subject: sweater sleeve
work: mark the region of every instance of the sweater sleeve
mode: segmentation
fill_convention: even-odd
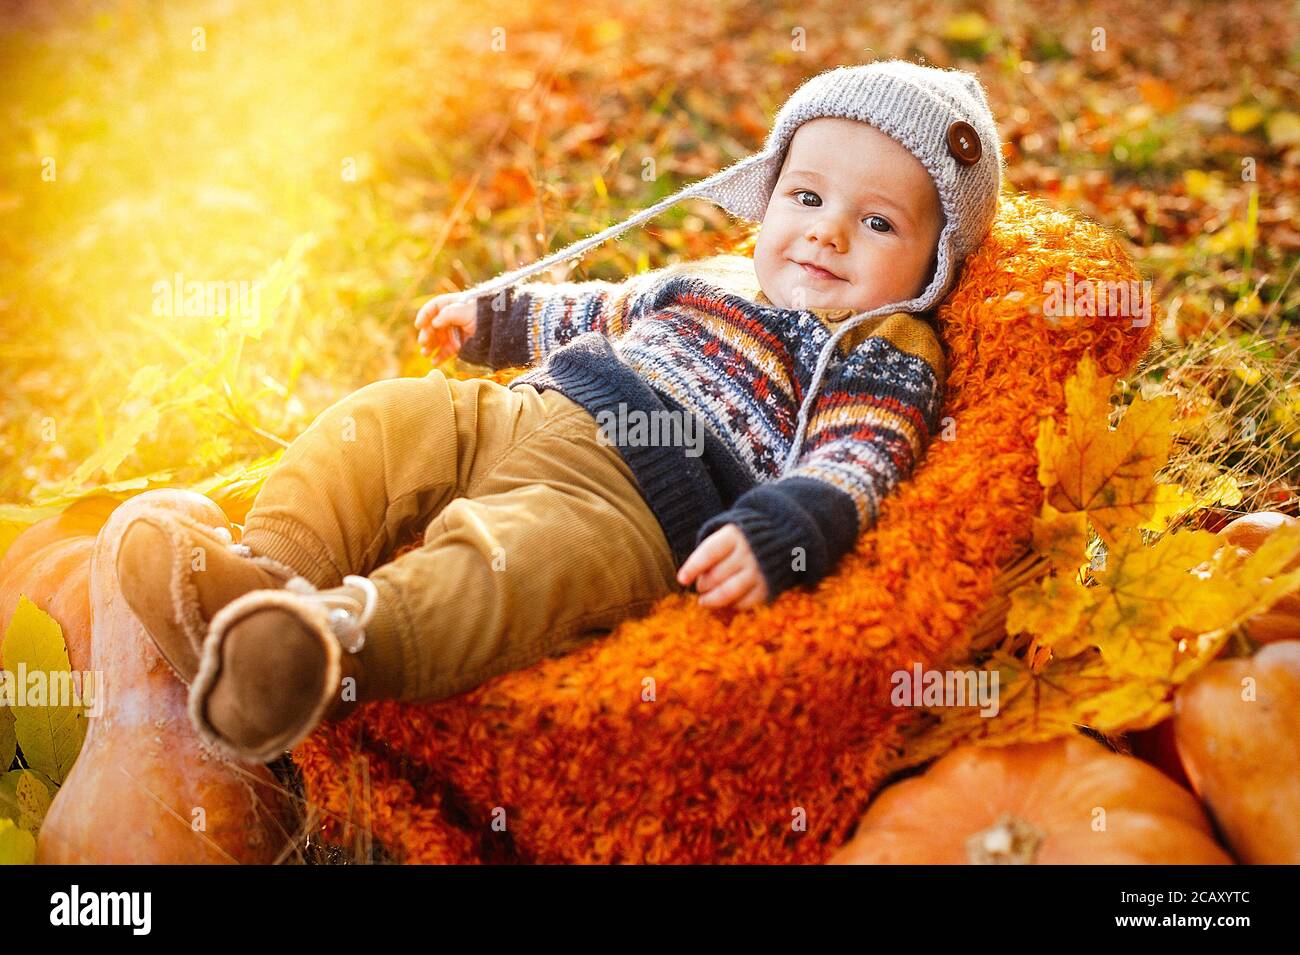
[[[875,524],[883,497],[910,475],[939,428],[944,374],[943,352],[936,335],[921,319],[901,313],[892,316],[841,360],[832,362],[810,412],[803,452],[792,469],[781,478],[759,484],[736,499],[731,508],[710,518],[698,531],[696,544],[727,523],[739,525],[759,563],[771,598],[797,584],[814,584],[832,572],[842,556],[854,547],[857,536]]]
[[[538,364],[553,351],[580,334],[594,330],[612,338],[618,337],[643,314],[646,293],[665,270],[656,270],[638,274],[618,283],[599,280],[559,283],[522,283],[476,299],[476,331],[461,347],[460,356],[467,361],[495,369]]]

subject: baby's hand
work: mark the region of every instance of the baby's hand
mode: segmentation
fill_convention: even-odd
[[[448,293],[433,297],[420,309],[414,322],[415,327],[419,330],[418,337],[421,353],[432,356],[435,363],[457,354],[463,342],[474,335],[476,330],[476,305],[474,301],[451,303],[456,293]]]
[[[702,541],[678,571],[677,580],[683,586],[688,586],[698,577],[697,590],[701,595],[699,602],[702,606],[723,607],[733,604],[741,609],[763,603],[769,598],[765,579],[745,536],[737,524],[729,523],[718,529]]]

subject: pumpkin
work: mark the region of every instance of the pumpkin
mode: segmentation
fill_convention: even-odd
[[[276,860],[295,832],[290,806],[269,768],[230,765],[203,749],[187,717],[186,688],[165,665],[118,590],[114,565],[119,530],[139,502],[177,508],[214,525],[229,526],[223,513],[210,500],[191,492],[161,489],[143,493],[121,505],[111,497],[77,502],[64,513],[31,526],[13,541],[0,566],[0,627],[6,627],[22,593],[62,625],[73,669],[98,671],[95,686],[103,689],[103,713],[90,719],[82,749],[48,811],[37,835],[38,863],[268,863]]]
[[[1209,823],[1193,795],[1141,760],[1113,753],[1092,739],[1080,735],[1044,742],[995,747],[961,746],[938,760],[927,772],[884,788],[860,821],[853,839],[831,858],[830,864],[968,864],[1025,863],[1054,864],[1226,864],[1232,861],[1215,842]]]
[[[1240,863],[1300,863],[1300,641],[1280,641],[1263,646],[1254,656],[1215,661],[1191,677],[1175,694],[1175,734],[1180,757],[1193,786]]]
[[[1282,640],[1300,640],[1300,590],[1283,597],[1271,607],[1246,621],[1245,628],[1251,639],[1260,645]],[[1298,523],[1297,519],[1278,512],[1265,511],[1244,515],[1230,522],[1219,533],[1226,541],[1248,554],[1253,554],[1271,534],[1280,528]],[[1288,571],[1300,567],[1300,552],[1286,567]]]
[[[20,596],[24,595],[58,622],[63,631],[72,670],[90,669],[89,557],[96,533],[119,502],[116,498],[97,495],[80,499],[58,515],[38,522],[15,538],[0,560],[0,636],[15,612]]]

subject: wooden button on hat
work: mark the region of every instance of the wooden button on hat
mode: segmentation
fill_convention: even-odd
[[[978,135],[971,125],[963,121],[956,121],[949,126],[947,132],[947,140],[950,153],[963,165],[972,165],[976,163],[982,154],[982,146]]]

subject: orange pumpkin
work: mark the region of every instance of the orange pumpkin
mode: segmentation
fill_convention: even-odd
[[[155,489],[120,505],[111,497],[80,501],[61,515],[33,525],[13,541],[0,567],[0,627],[7,626],[22,593],[61,623],[73,669],[98,671],[94,686],[103,691],[103,714],[91,718],[80,754],[55,797],[38,833],[38,863],[266,863],[275,861],[295,834],[289,803],[269,768],[231,765],[202,749],[188,719],[185,687],[165,666],[117,588],[114,544],[136,501],[181,509],[202,520],[227,526],[224,514],[209,500],[191,492]]]
[[[57,515],[35,523],[13,541],[0,562],[0,636],[16,611],[20,596],[24,595],[58,622],[64,634],[72,670],[87,670],[90,666],[89,558],[95,535],[119,501],[111,497],[96,495],[79,500]]]
[[[1300,640],[1300,590],[1283,597],[1267,610],[1245,621],[1245,629],[1251,638],[1260,645],[1282,640]],[[1280,528],[1300,523],[1297,519],[1278,512],[1265,511],[1244,515],[1232,521],[1219,531],[1219,535],[1233,545],[1249,554],[1253,554],[1271,534]],[[1300,567],[1300,551],[1285,569],[1289,571]]]
[[[1175,695],[1175,734],[1180,757],[1193,786],[1240,863],[1300,863],[1300,641],[1279,641],[1263,647],[1253,656],[1216,661],[1189,679]]]
[[[1141,760],[1116,754],[1080,734],[1047,742],[995,747],[962,746],[938,760],[925,774],[901,781],[883,790],[860,822],[853,839],[830,859],[831,864],[984,864],[1007,863],[1072,864],[1226,864],[1232,861],[1214,840],[1209,823],[1193,795]]]

